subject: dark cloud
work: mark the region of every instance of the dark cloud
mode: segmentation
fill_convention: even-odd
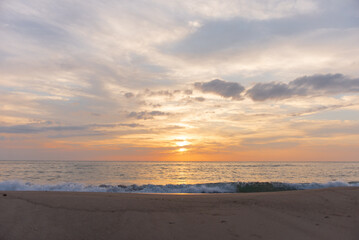
[[[138,127],[142,127],[143,125],[135,123],[131,123],[125,124],[126,123],[122,123],[118,124],[94,124],[89,126],[94,127],[102,127],[107,128],[124,127],[128,127],[133,128]]]
[[[94,124],[79,126],[43,126],[28,124],[30,125],[22,125],[4,126],[0,126],[0,133],[24,134],[39,133],[54,131],[55,132],[64,132],[85,131],[83,130],[90,131],[94,131],[94,128],[100,128],[98,127],[106,128],[125,127],[134,128],[143,126],[144,125],[133,123],[122,123],[120,124]]]
[[[143,119],[143,120],[152,119],[156,116],[165,116],[170,114],[164,112],[158,111],[142,111],[140,112],[132,112],[128,114],[129,119],[130,118]]]
[[[130,92],[128,92],[123,95],[127,98],[131,98],[134,97],[134,94]]]
[[[183,93],[187,95],[192,95],[193,91],[194,90],[188,89],[186,90],[184,90]]]
[[[227,82],[222,80],[216,79],[209,82],[197,82],[194,84],[195,88],[196,88],[205,93],[211,93],[219,95],[225,98],[239,99],[241,98],[240,94],[244,91],[244,87],[237,83],[233,82]]]
[[[305,76],[297,79],[289,83],[298,89],[305,88],[309,91],[313,90],[314,91],[322,91],[325,93],[335,93],[333,94],[344,92],[359,92],[359,78],[353,79],[349,77],[345,76],[341,74],[331,74],[321,75],[317,75],[309,76]]]
[[[147,89],[146,88],[145,93],[148,96],[163,96],[172,97],[174,93],[174,92],[167,90],[162,90],[154,91]]]
[[[31,127],[32,126],[24,125],[18,125],[14,126],[0,126],[0,133],[26,133],[24,134],[31,133],[35,133],[40,132],[39,129]]]
[[[103,132],[99,133],[78,133],[64,134],[50,135],[46,137],[50,138],[54,138],[52,139],[60,138],[64,138],[81,137],[88,137],[101,136],[106,135],[106,133],[102,133]]]
[[[155,90],[145,89],[144,94],[148,96],[163,96],[172,97],[177,94],[181,94],[181,93],[185,95],[192,95],[193,91],[192,89],[180,90],[179,89],[173,90]]]
[[[287,84],[281,83],[277,83],[271,82],[273,83],[259,83],[257,84],[247,91],[246,95],[248,95],[252,100],[257,101],[263,101],[269,99],[282,99],[291,97],[294,94],[292,89],[289,89]]]
[[[154,108],[158,108],[162,106],[161,104],[149,103],[151,104],[148,104]]]
[[[346,76],[342,74],[318,74],[316,75],[300,77],[288,83],[279,83],[275,82],[267,83],[259,83],[255,85],[246,92],[246,95],[250,97],[253,101],[263,101],[271,99],[276,100],[284,99],[293,97],[298,96],[306,96],[327,95],[351,92],[359,92],[359,78],[354,79]]]
[[[49,131],[73,131],[84,130],[88,128],[87,126],[60,126],[44,127],[40,127],[29,125],[15,125],[13,126],[0,126],[0,133],[11,133],[20,134],[37,133]]]
[[[201,102],[205,101],[205,98],[203,97],[197,97],[193,99],[197,100],[195,101]]]

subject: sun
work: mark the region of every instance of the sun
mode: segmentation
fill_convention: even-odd
[[[189,149],[183,148],[178,149],[179,152],[185,152]]]
[[[191,144],[192,143],[187,140],[188,138],[185,136],[178,136],[173,140],[175,140],[175,144],[180,147],[186,146]]]
[[[185,140],[177,142],[176,141],[176,145],[180,147],[186,146],[190,144],[190,142]]]
[[[188,151],[188,147],[185,147],[190,145],[192,144],[188,139],[188,137],[184,136],[177,136],[173,138],[174,144],[176,147],[180,147],[175,151],[179,152],[184,153],[182,152],[186,152]]]

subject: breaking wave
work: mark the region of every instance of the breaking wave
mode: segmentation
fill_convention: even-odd
[[[102,192],[125,193],[225,193],[248,192],[262,192],[279,191],[298,190],[313,189],[337,187],[359,187],[359,182],[351,182],[333,181],[325,183],[293,183],[271,182],[236,182],[216,183],[194,184],[179,184],[155,185],[151,184],[143,185],[110,185],[104,184],[96,186],[97,185],[88,185],[77,183],[66,183],[51,185],[42,185],[19,181],[4,181],[0,183],[0,191],[56,191],[79,192]]]

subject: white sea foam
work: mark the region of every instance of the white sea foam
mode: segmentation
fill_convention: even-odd
[[[154,185],[150,184],[144,185],[131,185],[127,186],[121,185],[86,185],[78,183],[66,183],[51,185],[42,185],[19,181],[13,180],[15,181],[6,181],[0,182],[0,191],[57,191],[80,192],[114,192],[123,193],[127,192],[138,193],[233,193],[238,191],[238,184],[244,185],[255,186],[255,183],[247,182],[249,183],[239,183],[235,182],[227,183],[217,183],[195,184],[181,184],[177,185],[173,184],[161,185]],[[275,189],[282,190],[284,186],[288,190],[295,190],[314,189],[336,187],[348,187],[359,186],[359,182],[353,182],[331,181],[333,182],[321,183],[268,183],[274,186]],[[255,187],[249,191],[256,191]]]

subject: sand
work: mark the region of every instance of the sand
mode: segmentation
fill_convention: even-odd
[[[19,239],[23,240],[30,239],[38,240],[67,239],[107,239],[203,239],[287,239],[291,240],[324,239],[344,240],[348,239],[359,240],[359,188],[332,188],[328,189],[263,193],[221,194],[132,194],[98,193],[42,192],[6,192],[0,191],[0,240],[6,240]]]

